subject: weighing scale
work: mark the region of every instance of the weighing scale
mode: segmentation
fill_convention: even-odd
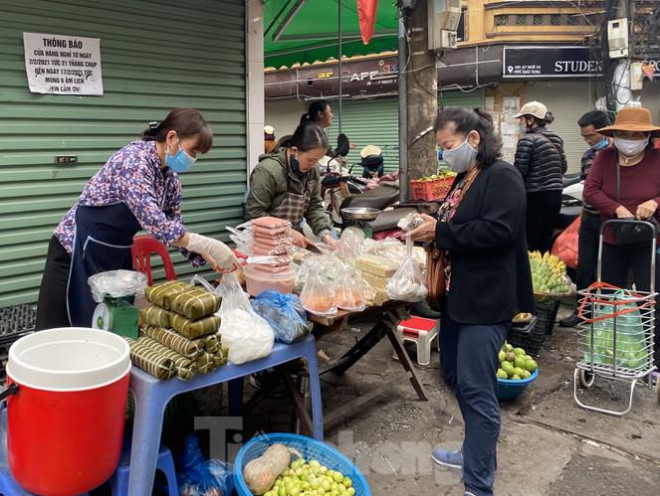
[[[375,220],[382,211],[379,209],[363,207],[350,207],[348,208],[342,208],[341,213],[343,220],[343,227],[355,227],[363,231],[367,238],[373,238],[373,231],[370,222]]]
[[[147,276],[138,272],[126,270],[117,270],[97,274],[89,278],[88,282],[91,288],[94,300],[98,303],[93,314],[91,328],[106,330],[122,336],[137,339],[138,331],[139,309],[132,304],[135,296],[142,293],[147,285]]]

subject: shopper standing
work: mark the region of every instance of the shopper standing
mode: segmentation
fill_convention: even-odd
[[[526,226],[528,246],[530,251],[538,250],[542,252],[550,251],[552,246],[552,234],[561,206],[563,183],[562,177],[567,169],[563,140],[546,126],[555,120],[545,105],[539,102],[531,102],[523,106],[516,118],[520,121],[522,136],[518,143],[514,164],[524,178],[527,196],[527,205]]]
[[[600,134],[613,137],[615,146],[598,153],[586,182],[584,194],[585,200],[598,209],[602,220],[617,219],[660,220],[660,150],[653,148],[650,138],[660,136],[660,127],[653,125],[651,112],[646,108],[623,108],[617,115],[615,124],[599,130]],[[651,241],[633,241],[618,238],[613,230],[608,229],[604,231],[603,259],[608,262],[602,266],[602,281],[624,288],[628,285],[629,273],[632,272],[634,285],[638,291],[650,291],[651,277],[655,277],[657,291],[660,271],[660,256],[651,252]],[[659,349],[660,327],[655,325],[655,365],[660,365]],[[656,256],[655,274],[650,274],[651,256]]]
[[[525,188],[519,173],[509,164],[500,160],[501,142],[493,133],[493,120],[486,112],[449,106],[439,113],[434,126],[437,143],[443,148],[444,159],[452,170],[458,174],[450,192],[436,218],[425,216],[425,223],[410,234],[415,241],[430,242],[443,252],[444,268],[439,283],[443,297],[440,342],[442,376],[456,396],[465,425],[465,435],[462,450],[454,452],[437,447],[431,455],[434,463],[463,469],[465,496],[492,496],[496,467],[496,451],[500,428],[500,410],[496,395],[498,361],[497,356],[506,338],[513,316],[520,312],[531,312],[534,306],[530,268],[525,239]]]
[[[596,279],[596,274],[599,238],[601,223],[599,211],[584,201],[581,217],[579,235],[578,258],[576,285],[578,290],[583,290],[589,287]],[[611,124],[606,112],[594,110],[584,114],[578,121],[582,138],[589,145],[589,149],[584,153],[581,162],[581,179],[586,180],[590,168],[597,154],[612,145],[612,139],[599,133],[598,129],[605,128]],[[561,327],[573,327],[581,323],[576,309],[570,316],[560,321]]]

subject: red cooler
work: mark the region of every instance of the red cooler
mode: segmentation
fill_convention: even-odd
[[[122,445],[131,362],[129,344],[121,337],[106,331],[82,328],[62,328],[38,332],[21,338],[10,347],[7,369],[9,392],[7,409],[8,421],[8,455],[11,472],[18,483],[28,491],[45,496],[68,496],[86,492],[97,487],[110,478],[118,463]]]

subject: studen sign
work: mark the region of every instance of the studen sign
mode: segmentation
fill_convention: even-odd
[[[600,62],[591,59],[589,47],[504,47],[503,54],[503,78],[570,78],[596,76],[602,76],[602,67]]]

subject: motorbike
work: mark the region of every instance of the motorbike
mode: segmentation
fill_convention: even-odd
[[[563,177],[562,204],[555,229],[561,231],[565,229],[581,214],[583,203],[583,197],[584,181],[579,173],[575,174],[568,174]]]

